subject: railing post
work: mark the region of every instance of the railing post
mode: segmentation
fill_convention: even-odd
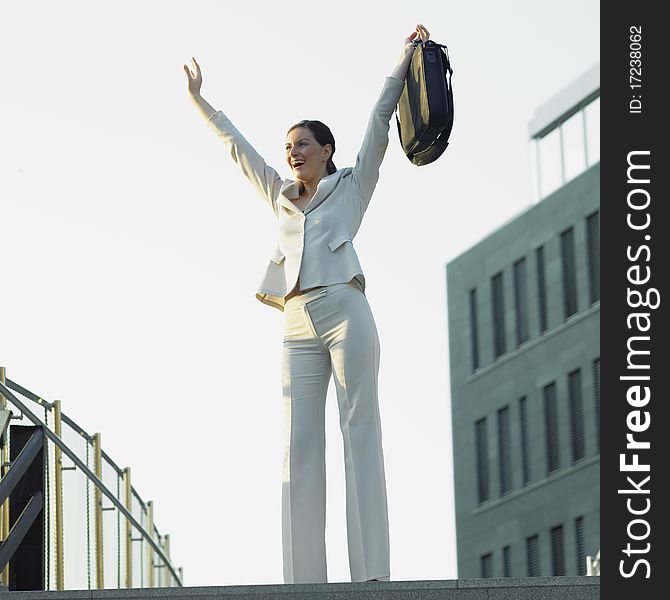
[[[63,529],[62,466],[62,453],[60,448],[54,444],[55,468],[55,490],[56,510],[55,514],[56,536],[56,576],[57,590],[64,590],[64,562]],[[61,439],[61,400],[55,400],[53,404],[55,421],[54,422],[55,434]],[[46,568],[50,568],[49,564]]]
[[[6,540],[9,534],[9,499],[8,497],[0,509],[0,540]],[[1,457],[0,478],[4,477],[7,469],[5,466],[9,461],[8,447],[6,443],[2,448]],[[2,582],[7,589],[9,585],[9,563],[2,572],[1,576]],[[6,374],[5,367],[0,367],[0,381],[4,385],[6,381]],[[0,408],[5,408],[7,402],[4,396],[0,393]]]
[[[148,543],[147,553],[148,575],[148,587],[152,589],[155,585],[154,580],[154,564],[153,566],[154,554],[153,547]],[[151,500],[147,502],[147,531],[152,540],[154,538],[153,508],[153,501]]]
[[[132,525],[130,520],[126,519],[125,533],[126,561],[126,588],[132,588]],[[131,474],[130,467],[126,467],[123,472],[123,476],[125,487],[125,505],[127,510],[132,513],[132,497]]]
[[[170,580],[170,575],[167,568],[167,563],[161,571],[161,575],[163,583],[162,584],[163,587],[171,587]],[[163,548],[166,555],[169,560],[170,558],[170,538],[169,534],[165,534],[163,542]]]
[[[99,589],[104,589],[103,541],[102,503],[102,492],[96,485],[94,493],[96,540],[96,587]],[[101,452],[101,436],[99,432],[94,435],[94,472],[98,479],[102,480]]]

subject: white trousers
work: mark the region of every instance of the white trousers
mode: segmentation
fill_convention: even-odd
[[[283,383],[286,437],[282,491],[282,524],[283,570],[285,583],[327,582],[325,534],[326,516],[325,404],[328,385],[332,373],[336,387],[345,460],[347,539],[351,580],[388,579],[390,570],[387,498],[377,391],[380,350],[377,329],[366,297],[353,281],[318,288],[292,298],[286,303],[284,312]]]

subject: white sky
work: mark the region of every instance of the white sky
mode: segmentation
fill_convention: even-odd
[[[281,176],[290,176],[282,158],[287,127],[303,118],[317,118],[329,124],[338,143],[334,161],[340,167],[353,165],[372,108],[407,36],[420,21],[436,41],[448,44],[454,72],[455,123],[448,149],[435,164],[416,168],[403,156],[392,117],[389,145],[376,191],[355,243],[368,282],[367,295],[377,322],[382,348],[379,389],[389,504],[392,580],[456,579],[445,276],[445,264],[532,202],[528,124],[535,109],[599,60],[599,3],[594,0],[449,2],[444,0],[305,3],[194,1],[1,1],[0,6],[0,55],[3,65],[0,112],[0,264],[4,286],[0,301],[0,362],[10,378],[50,401],[62,399],[64,411],[89,432],[101,432],[104,450],[122,467],[131,465],[134,485],[145,500],[154,499],[155,521],[161,533],[170,533],[173,563],[184,568],[185,585],[282,583],[280,510],[283,425],[281,386],[282,314],[253,297],[276,241],[276,220],[187,99],[184,65],[194,55],[204,71],[203,96],[228,116]],[[344,467],[333,382],[327,401],[328,488],[327,545],[330,581],[349,581],[344,508]],[[70,572],[85,568],[69,560]]]

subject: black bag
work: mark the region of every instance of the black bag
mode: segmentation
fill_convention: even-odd
[[[453,124],[453,98],[451,82],[452,71],[446,46],[430,40],[424,42],[414,42],[415,48],[405,81],[405,86],[399,101],[396,113],[400,142],[407,157],[414,164],[420,166],[434,162],[446,149]]]

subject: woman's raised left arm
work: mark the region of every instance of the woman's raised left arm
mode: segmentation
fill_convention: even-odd
[[[413,42],[418,35],[423,42],[429,39],[429,34],[423,25],[418,24],[414,32],[404,40],[403,47],[397,63],[391,75],[386,78],[382,92],[377,101],[370,117],[363,142],[352,171],[352,179],[358,189],[362,214],[366,211],[373,192],[379,177],[379,169],[383,160],[388,143],[389,121],[398,102],[404,86],[404,82],[414,50]]]

